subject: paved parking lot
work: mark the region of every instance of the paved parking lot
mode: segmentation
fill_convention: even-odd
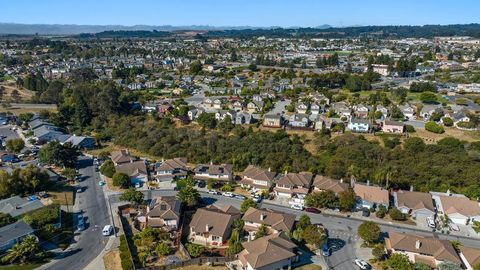
[[[12,139],[19,138],[18,134],[10,128],[13,128],[9,125],[3,125],[5,126],[0,126],[0,136],[5,136],[5,138],[1,140],[5,140],[6,141]]]

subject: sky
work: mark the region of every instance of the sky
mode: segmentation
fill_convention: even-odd
[[[360,25],[404,25],[449,24],[480,23],[480,0],[474,0],[155,0],[0,0],[0,22],[9,23],[42,24],[76,24],[99,25],[172,25],[176,26],[199,25],[224,26],[259,26],[263,27],[274,26],[289,27],[293,26],[312,27],[327,24],[338,27]]]

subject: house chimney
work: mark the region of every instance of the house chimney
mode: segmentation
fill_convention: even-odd
[[[288,170],[285,170],[285,175],[288,175]]]
[[[161,163],[165,162],[164,161],[164,158],[162,156]]]
[[[413,192],[414,190],[414,189],[413,185],[410,185],[410,191]]]
[[[420,249],[421,245],[421,241],[420,240],[416,240],[415,244],[415,248],[418,249]]]
[[[209,232],[210,227],[209,224],[206,224],[206,232]]]
[[[451,195],[451,192],[449,188],[446,193],[448,197],[449,196]]]
[[[210,161],[210,165],[213,165],[213,161]]]
[[[370,186],[370,180],[367,180],[367,186]]]
[[[343,178],[341,178],[340,181],[340,183],[343,183]]]
[[[263,221],[266,217],[266,215],[262,213],[260,216],[260,220],[262,220]]]
[[[271,172],[271,168],[269,166],[268,171]]]

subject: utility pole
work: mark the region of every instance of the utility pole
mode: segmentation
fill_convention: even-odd
[[[114,234],[116,238],[117,236],[117,232],[115,228],[115,224],[114,219],[112,208],[110,200],[110,198],[107,194],[108,201],[110,212],[112,225],[114,228]]]

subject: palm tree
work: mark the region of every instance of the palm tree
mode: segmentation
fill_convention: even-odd
[[[34,236],[31,235],[26,237],[19,243],[18,243],[12,247],[2,259],[3,262],[7,262],[12,263],[17,262],[24,263],[28,261],[34,257],[40,250],[37,240],[38,239]]]

